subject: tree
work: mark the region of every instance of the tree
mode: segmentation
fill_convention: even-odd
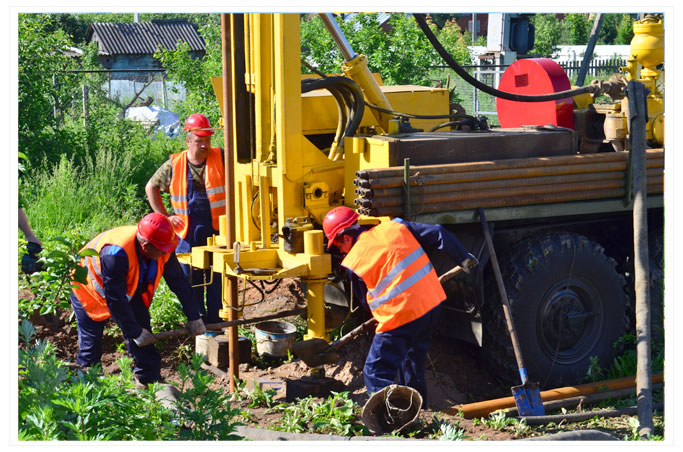
[[[540,14],[532,17],[532,22],[535,27],[535,42],[534,49],[530,52],[538,55],[542,57],[550,57],[556,53],[562,37],[562,27],[555,14]]]
[[[77,79],[65,71],[76,68],[76,62],[65,53],[71,45],[71,41],[62,30],[50,30],[52,24],[48,17],[38,14],[20,14],[18,18],[18,101],[19,149],[32,159],[49,151],[49,144],[55,132],[54,110],[60,115],[70,108],[72,98],[78,87]]]
[[[563,23],[565,30],[565,36],[562,41],[569,45],[583,45],[587,44],[593,23],[588,20],[588,14],[569,14],[564,17]]]
[[[215,121],[220,115],[218,104],[211,82],[211,77],[222,77],[222,63],[220,27],[209,22],[198,29],[205,42],[206,52],[203,58],[199,59],[193,58],[190,54],[189,44],[183,42],[178,44],[175,50],[160,48],[153,54],[167,70],[167,76],[173,82],[183,86],[187,89],[185,101],[174,109],[182,117],[186,117],[193,113],[202,112],[209,118]]]
[[[624,13],[617,28],[617,32],[615,40],[615,44],[624,45],[629,45],[634,37],[633,28],[634,20],[632,16]]]
[[[414,84],[425,85],[429,84],[428,73],[430,66],[439,65],[443,63],[410,14],[392,13],[387,24],[388,31],[383,31],[377,20],[377,13],[360,13],[347,20],[335,17],[355,53],[366,55],[371,72],[378,72],[386,84]],[[332,39],[318,16],[303,17],[301,21],[301,35],[302,57],[313,63],[321,71],[327,73],[340,73],[343,60]],[[459,63],[470,63],[467,44],[471,38],[469,34],[464,34],[453,20],[447,20],[441,30],[432,22],[431,27],[444,46]]]

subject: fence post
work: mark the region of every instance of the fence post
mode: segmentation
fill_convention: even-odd
[[[84,84],[82,87],[83,101],[82,99],[83,105],[83,126],[87,128],[87,124],[89,116],[89,86]]]
[[[167,102],[167,95],[165,81],[166,75],[164,74],[162,74],[162,81],[161,79],[162,85],[162,89],[163,107],[164,109],[168,109]]]

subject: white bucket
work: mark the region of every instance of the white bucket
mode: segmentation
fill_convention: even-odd
[[[258,355],[273,358],[278,358],[287,357],[289,351],[290,351],[295,339],[296,328],[293,324],[283,321],[266,321],[255,325],[255,331],[256,349]]]

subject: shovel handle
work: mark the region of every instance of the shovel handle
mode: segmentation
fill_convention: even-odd
[[[205,325],[207,331],[221,331],[222,328],[240,325],[257,323],[263,321],[298,315],[306,312],[306,308],[302,307],[276,313],[264,316],[247,319],[242,318],[237,320],[214,323]],[[154,335],[157,340],[170,338],[189,334],[189,330],[185,328],[156,333]]]
[[[367,320],[334,342],[330,344],[326,351],[335,350],[339,349],[341,347],[370,327],[375,326],[377,322],[372,316],[371,318]]]
[[[513,320],[509,302],[502,277],[499,265],[493,244],[489,228],[482,208],[478,208],[480,218],[486,243],[489,253],[502,304],[503,309],[511,339],[515,356],[522,381],[524,385],[528,380],[524,363],[520,348],[516,331]]]
[[[444,284],[443,283],[449,280],[464,270],[460,265],[456,265],[456,266],[446,272],[438,277],[440,283]]]

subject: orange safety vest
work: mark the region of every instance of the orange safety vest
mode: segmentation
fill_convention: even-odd
[[[342,262],[343,266],[353,271],[364,281],[367,287],[367,303],[378,324],[376,332],[390,331],[422,316],[445,300],[446,296],[428,256],[407,227],[397,221],[386,221],[359,235],[357,241]]]
[[[212,219],[212,225],[215,230],[219,229],[219,216],[226,214],[225,186],[225,176],[224,165],[219,146],[210,149],[206,160],[205,185],[208,199],[210,204]],[[189,226],[189,217],[187,193],[187,150],[182,152],[171,155],[173,170],[171,183],[169,188],[171,204],[175,214],[183,218],[185,225],[182,231],[178,232],[179,236],[185,239],[187,235]]]
[[[121,247],[128,256],[128,272],[126,276],[127,288],[126,292],[129,302],[136,292],[139,279],[139,263],[136,251],[136,240],[137,226],[132,225],[113,228],[100,234],[93,239],[80,250],[91,249],[97,251],[99,255],[87,256],[81,259],[81,265],[88,269],[87,284],[83,284],[73,281],[77,288],[72,290],[92,320],[99,321],[107,320],[111,315],[106,303],[99,252],[106,245],[116,245]],[[164,266],[171,254],[167,253],[157,260],[157,272],[155,280],[142,295],[142,299],[146,307],[150,306],[155,291],[163,274]]]

